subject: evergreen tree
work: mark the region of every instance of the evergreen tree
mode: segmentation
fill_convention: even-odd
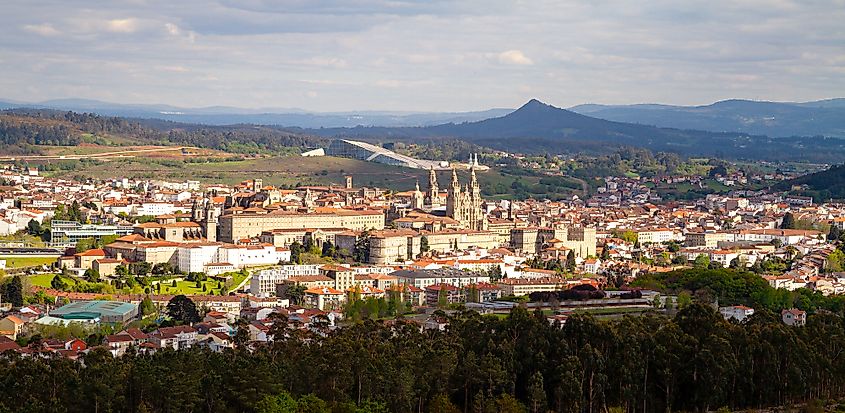
[[[170,318],[176,321],[179,321],[185,324],[194,323],[200,321],[200,317],[194,302],[189,298],[184,295],[177,295],[168,302],[167,309],[167,313]]]
[[[575,271],[576,265],[575,255],[573,250],[570,250],[567,255],[566,258],[566,270],[571,273]]]
[[[84,273],[83,276],[87,281],[92,282],[98,282],[100,278],[100,274],[98,270],[92,268],[88,268]]]
[[[16,275],[8,281],[0,285],[3,301],[9,303],[14,307],[19,307],[23,306],[24,300],[23,301],[24,295],[23,281],[19,275]]]
[[[63,291],[67,288],[67,284],[65,282],[62,278],[60,274],[56,274],[51,281],[51,288],[55,289],[56,290]]]
[[[795,220],[793,215],[791,212],[787,212],[784,216],[780,227],[782,229],[794,229],[795,227]]]
[[[149,315],[155,312],[155,306],[148,294],[144,298],[140,304],[139,308],[143,316]]]
[[[830,241],[834,242],[839,240],[841,236],[841,230],[835,223],[830,226],[830,228],[827,239]]]

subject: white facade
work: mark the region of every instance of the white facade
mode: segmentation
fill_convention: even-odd
[[[197,272],[204,272],[206,264],[220,261],[216,259],[220,245],[216,244],[196,244],[192,245],[181,246],[177,249],[178,265],[179,270],[184,273]]]
[[[145,202],[136,207],[134,211],[134,215],[139,216],[156,216],[175,213],[176,209],[172,203],[160,202]]]
[[[276,285],[281,283],[291,277],[298,276],[315,276],[320,274],[320,269],[321,265],[283,265],[281,267],[257,271],[250,280],[250,293],[257,296],[265,296],[276,293]]]
[[[754,309],[749,307],[743,306],[731,306],[729,307],[721,307],[719,310],[722,315],[726,320],[735,319],[740,322],[744,321],[748,317],[754,314]]]
[[[250,246],[228,245],[221,247],[218,251],[218,262],[224,262],[232,264],[236,268],[242,268],[250,266],[267,265],[273,265],[282,262],[290,261],[291,255],[290,250],[279,248],[272,246]]]

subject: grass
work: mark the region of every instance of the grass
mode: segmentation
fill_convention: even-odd
[[[51,282],[55,275],[56,274],[40,274],[36,275],[27,276],[27,280],[28,280],[31,286],[35,286],[45,288],[51,288]]]
[[[0,260],[6,260],[6,268],[19,268],[35,266],[48,265],[48,266],[56,262],[56,257],[0,257]]]
[[[219,294],[218,280],[209,280],[200,283],[200,287],[198,289],[195,281],[182,280],[176,282],[176,287],[172,287],[172,282],[162,281],[161,294],[206,295],[210,295]],[[226,292],[230,292],[249,276],[238,273],[232,273],[233,277]],[[207,288],[204,292],[202,288],[204,286]],[[219,282],[225,286],[226,283]]]
[[[235,161],[215,161],[204,163],[194,163],[172,160],[168,163],[158,162],[154,159],[132,158],[100,162],[72,170],[61,170],[45,172],[48,176],[66,178],[79,177],[101,179],[120,177],[144,179],[195,180],[208,184],[219,183],[231,185],[258,177],[266,184],[277,186],[318,185],[344,185],[344,175],[353,176],[355,186],[379,187],[399,191],[411,190],[418,181],[423,192],[428,189],[429,170],[404,168],[352,159],[332,157],[304,157],[297,155],[283,156],[268,156]],[[511,195],[511,184],[518,179],[529,185],[536,185],[541,177],[535,176],[517,176],[502,174],[494,168],[477,174],[481,188],[490,191],[495,187],[504,188],[506,193],[495,197],[508,199]],[[451,178],[451,171],[437,171],[439,187],[445,190]],[[470,175],[465,171],[459,171],[459,178],[463,184],[468,183]],[[582,193],[578,189],[566,193]],[[541,197],[545,194],[534,194]]]

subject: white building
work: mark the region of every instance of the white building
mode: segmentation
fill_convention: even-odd
[[[184,273],[197,272],[204,272],[206,264],[221,261],[216,259],[220,245],[216,243],[197,243],[195,244],[184,244],[177,249],[178,263],[179,270]]]
[[[720,307],[719,311],[726,320],[735,319],[740,322],[742,322],[747,318],[754,314],[754,309],[749,307],[743,306],[738,306]]]
[[[238,245],[224,245],[218,251],[218,262],[224,262],[232,264],[236,268],[242,268],[250,266],[267,265],[272,265],[290,261],[291,253],[289,249],[271,246],[271,245],[252,246]]]

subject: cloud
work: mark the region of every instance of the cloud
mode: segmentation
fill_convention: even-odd
[[[845,91],[845,41],[843,0],[768,0],[689,2],[670,0],[643,0],[638,2],[537,0],[529,2],[504,0],[236,0],[118,0],[97,3],[92,0],[40,0],[36,2],[5,2],[0,17],[0,55],[6,64],[0,65],[0,98],[29,101],[68,97],[193,106],[202,104],[253,107],[299,107],[329,111],[372,109],[454,111],[517,106],[536,96],[560,107],[587,102],[700,104],[728,98],[811,101]]]
[[[45,24],[28,25],[24,25],[23,28],[28,32],[34,33],[43,36],[56,36],[62,34],[49,23],[43,23]]]
[[[522,51],[518,50],[509,50],[499,53],[497,56],[498,61],[503,64],[526,65],[533,65],[534,63],[531,59],[526,56]]]
[[[139,24],[137,19],[133,18],[125,18],[123,19],[115,19],[109,20],[105,22],[105,26],[106,30],[111,32],[118,33],[133,33],[139,29]]]

